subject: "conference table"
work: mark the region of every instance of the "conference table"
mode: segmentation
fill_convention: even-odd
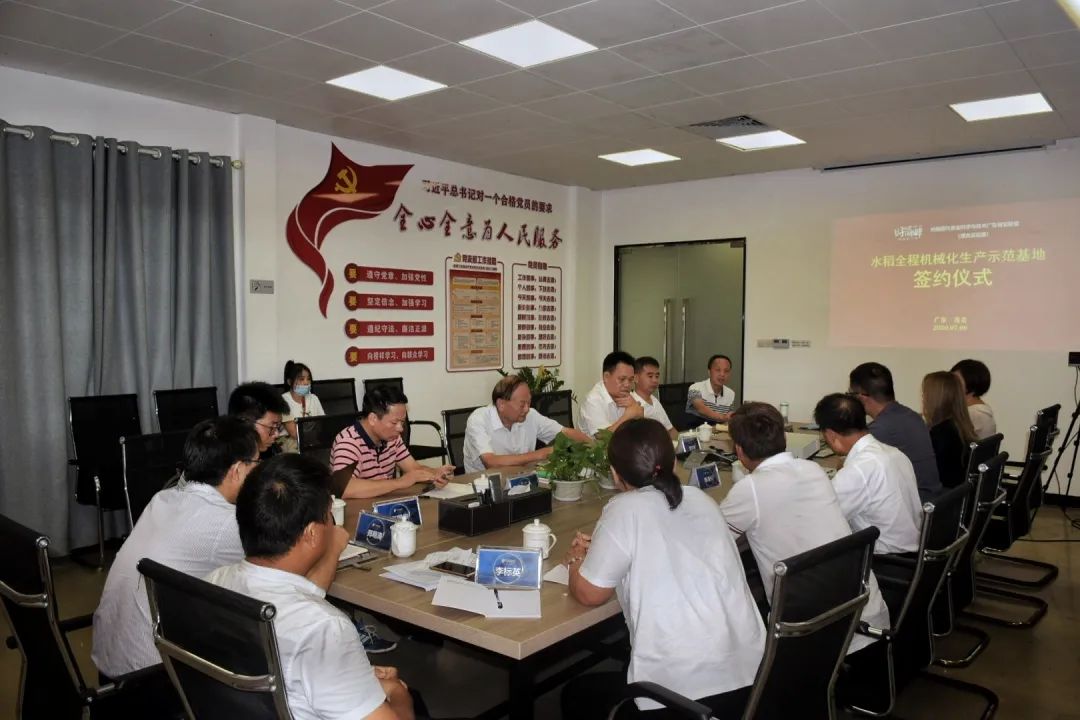
[[[479,718],[495,718],[507,715],[513,720],[532,719],[534,699],[614,653],[615,646],[604,641],[624,627],[621,610],[616,598],[598,607],[586,607],[570,597],[567,586],[546,581],[541,584],[541,619],[491,619],[459,609],[432,605],[432,592],[379,576],[386,566],[423,559],[428,553],[459,547],[474,549],[478,545],[523,546],[522,527],[531,520],[512,524],[507,528],[471,537],[438,529],[438,499],[421,498],[421,510],[425,522],[417,532],[417,553],[405,559],[387,555],[354,568],[340,569],[327,594],[334,599],[479,649],[506,668],[509,676],[508,701],[480,714]],[[614,495],[614,491],[586,491],[582,499],[571,503],[552,500],[552,512],[541,519],[557,537],[557,543],[542,568],[545,573],[560,564],[577,531],[591,533],[606,502]],[[373,499],[347,501],[346,528],[353,534],[361,510],[370,510]],[[540,671],[585,649],[590,654],[538,683],[534,682]],[[731,469],[722,465],[720,486],[705,491],[719,502],[725,497],[733,484]],[[707,445],[710,449],[731,451],[730,437],[720,432]],[[528,472],[530,468],[499,468],[505,478]],[[416,495],[416,487],[377,499]],[[474,473],[453,478],[452,482],[467,482],[480,474]],[[689,474],[680,462],[677,472],[685,484]]]

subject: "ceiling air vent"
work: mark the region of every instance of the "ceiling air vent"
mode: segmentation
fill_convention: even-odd
[[[770,126],[748,115],[740,115],[731,117],[696,123],[683,127],[684,130],[713,139],[729,137],[739,135],[771,130]]]

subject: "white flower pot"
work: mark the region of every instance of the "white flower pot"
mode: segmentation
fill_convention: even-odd
[[[610,474],[604,474],[598,476],[598,483],[600,488],[607,490],[615,490],[616,488],[613,479]]]
[[[581,499],[585,482],[584,480],[574,481],[568,481],[558,480],[553,482],[553,490],[552,495],[555,500],[567,502],[577,501]]]

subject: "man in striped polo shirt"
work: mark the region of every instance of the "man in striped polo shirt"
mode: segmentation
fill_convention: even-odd
[[[717,354],[710,357],[708,364],[709,378],[689,386],[686,411],[689,415],[699,419],[699,425],[705,422],[718,423],[725,423],[730,419],[736,404],[736,392],[725,385],[732,368],[732,362],[726,355]]]
[[[332,446],[330,460],[332,470],[339,470],[355,462],[355,470],[343,494],[344,498],[372,498],[408,488],[417,483],[432,482],[441,487],[453,473],[454,467],[450,464],[437,469],[422,465],[411,456],[401,437],[407,415],[407,399],[401,391],[393,387],[379,386],[368,390],[365,394],[359,419],[337,435]],[[400,469],[400,477],[394,477],[395,469]]]

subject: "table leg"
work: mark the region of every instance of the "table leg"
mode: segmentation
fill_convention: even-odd
[[[529,657],[509,664],[508,688],[509,692],[508,698],[509,708],[508,716],[510,720],[533,720],[534,714],[534,689],[535,665]]]

